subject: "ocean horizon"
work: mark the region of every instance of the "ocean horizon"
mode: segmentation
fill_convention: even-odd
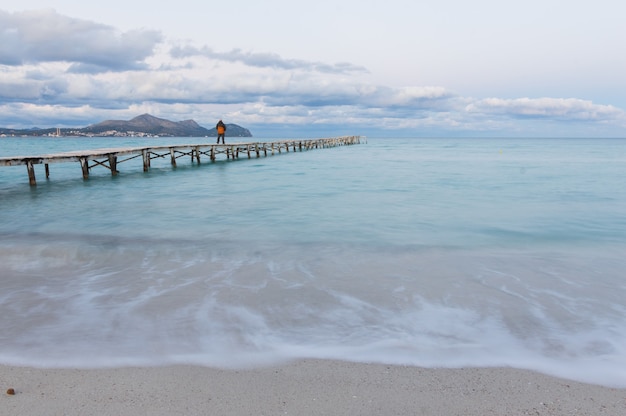
[[[119,164],[117,177],[102,167],[94,167],[85,181],[78,163],[50,164],[50,179],[46,181],[42,166],[36,166],[37,187],[30,187],[25,166],[0,168],[0,365],[91,368],[190,364],[228,368],[264,366],[304,358],[314,358],[433,367],[508,367],[528,369],[564,378],[615,387],[626,388],[626,139],[416,138],[367,138],[366,143],[247,159],[191,162],[186,158],[173,168],[167,158],[152,161],[150,172],[142,172],[141,158]],[[0,156],[35,155],[83,149],[213,142],[213,138],[0,138]]]

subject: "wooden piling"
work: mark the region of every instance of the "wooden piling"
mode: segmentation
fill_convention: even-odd
[[[174,148],[170,148],[171,165],[175,167],[176,167],[176,159],[175,152]]]
[[[32,186],[36,186],[36,180],[34,168],[32,161],[28,160],[30,161],[27,161],[27,168],[29,179],[29,184]]]
[[[83,178],[84,180],[88,179],[89,175],[89,170],[88,161],[87,157],[80,157],[79,159],[82,171]]]
[[[111,154],[109,156],[108,154],[109,167],[111,171],[112,176],[116,176],[118,172],[117,171],[117,158],[115,155]]]
[[[143,171],[146,172],[149,170],[150,166],[150,156],[149,149],[144,149],[143,151],[142,149],[143,167]]]

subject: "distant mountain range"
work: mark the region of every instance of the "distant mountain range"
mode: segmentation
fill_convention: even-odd
[[[88,136],[111,137],[128,136],[151,137],[217,137],[216,128],[207,129],[199,125],[193,120],[187,120],[175,122],[153,116],[149,114],[144,114],[127,121],[123,120],[108,120],[82,128],[50,128],[14,129],[0,128],[0,135],[9,136]],[[253,137],[249,130],[235,124],[226,124],[226,137]]]

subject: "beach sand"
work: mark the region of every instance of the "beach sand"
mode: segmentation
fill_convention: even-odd
[[[529,371],[504,368],[428,369],[415,367],[352,363],[326,360],[302,360],[283,365],[245,370],[228,370],[185,365],[150,368],[80,369],[43,369],[7,366],[0,366],[0,384],[3,390],[0,405],[0,415],[296,415],[569,415],[626,415],[626,389],[616,389],[559,379]],[[6,394],[9,388],[16,390],[14,395]]]

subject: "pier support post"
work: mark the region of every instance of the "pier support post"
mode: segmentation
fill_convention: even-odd
[[[83,178],[84,180],[88,179],[89,175],[89,171],[88,160],[86,157],[82,157],[79,159],[81,166]]]
[[[171,164],[174,167],[176,167],[176,161],[175,152],[173,148],[170,148]]]
[[[49,179],[49,164],[46,163],[45,166],[45,171],[46,179]]]
[[[143,166],[143,168],[144,172],[148,171],[150,167],[150,155],[148,150],[146,149],[147,150],[142,150]]]
[[[112,155],[108,155],[109,166],[111,171],[112,176],[116,176],[118,172],[116,167],[117,165],[117,158],[116,156],[111,154]]]
[[[27,161],[27,165],[26,163],[29,178],[29,182],[30,186],[36,186],[36,181],[34,167],[32,161]]]
[[[211,146],[210,157],[211,161],[215,161],[215,147],[213,146]]]
[[[199,147],[195,147],[196,160],[199,165],[200,163],[200,151]],[[193,151],[192,153],[192,159],[193,157]]]

